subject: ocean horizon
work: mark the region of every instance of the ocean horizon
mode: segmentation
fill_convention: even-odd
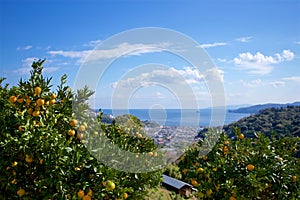
[[[160,125],[165,126],[198,126],[202,127],[213,126],[221,126],[226,125],[239,120],[250,115],[251,114],[245,113],[235,113],[229,112],[228,113],[229,109],[225,109],[225,114],[222,112],[217,112],[223,110],[219,109],[214,109],[207,108],[203,109],[198,109],[200,110],[194,109],[101,109],[102,112],[107,115],[111,115],[115,117],[120,115],[129,114],[133,115],[137,117],[143,121],[154,121]],[[217,113],[214,116],[215,119],[212,119],[212,115],[213,111]]]

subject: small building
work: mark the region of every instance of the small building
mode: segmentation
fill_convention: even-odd
[[[179,194],[185,196],[189,196],[193,190],[196,190],[193,186],[187,183],[174,178],[170,177],[166,175],[163,175],[163,179],[162,184],[166,189],[174,191]]]

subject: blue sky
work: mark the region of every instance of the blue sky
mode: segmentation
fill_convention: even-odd
[[[218,1],[193,1],[149,0],[107,1],[51,0],[30,1],[0,0],[0,76],[7,78],[6,82],[12,85],[16,85],[20,77],[28,77],[31,62],[37,58],[46,58],[45,73],[54,77],[53,85],[56,85],[61,76],[66,73],[69,77],[69,85],[73,86],[77,74],[83,62],[95,47],[115,34],[132,29],[147,27],[159,27],[174,30],[186,35],[199,43],[217,67],[217,71],[212,72],[210,76],[216,76],[225,88],[226,105],[239,104],[254,104],[272,102],[283,103],[300,101],[300,13],[300,1],[290,0]],[[164,86],[165,81],[178,81],[183,77],[184,81],[190,85],[196,97],[199,107],[212,106],[210,91],[201,79],[206,79],[208,74],[201,74],[188,63],[177,57],[161,51],[153,50],[139,52],[116,60],[100,79],[94,98],[98,107],[106,108],[111,107],[112,97],[121,102],[125,98],[114,94],[117,84],[127,87],[147,81],[161,81],[161,84],[147,84],[137,89],[133,87],[131,97],[124,100],[132,107],[179,107],[184,100],[178,100],[176,93]],[[128,42],[116,46],[106,53],[110,54],[125,49],[150,47],[145,44]],[[147,68],[152,70],[131,76],[127,75],[142,65],[155,62],[160,64]],[[149,45],[152,47],[168,48],[166,43]]]

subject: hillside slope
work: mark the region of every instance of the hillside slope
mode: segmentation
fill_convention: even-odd
[[[238,121],[225,126],[223,128],[230,137],[234,136],[233,127],[239,127],[244,134],[249,136],[249,137],[253,136],[253,132],[263,132],[269,136],[274,130],[277,136],[300,136],[300,106],[289,106],[284,108],[270,108],[262,110],[258,113],[242,119]]]

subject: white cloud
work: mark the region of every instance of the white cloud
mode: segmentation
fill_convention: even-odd
[[[251,88],[260,86],[262,83],[261,79],[254,79],[256,80],[247,81],[249,82],[242,80],[240,80],[240,82],[244,87]]]
[[[91,40],[93,41],[89,41],[88,43],[83,44],[83,46],[90,47],[95,47],[101,43],[103,41],[101,40]]]
[[[120,56],[139,55],[147,53],[151,53],[164,51],[164,49],[170,45],[166,43],[154,44],[136,44],[122,43],[117,46],[113,48],[109,49],[97,49],[93,50],[73,51],[65,51],[61,50],[53,51],[48,51],[49,54],[55,56],[59,55],[62,56],[72,58],[78,58],[78,63],[79,63],[83,62],[85,58],[86,60],[84,61],[92,61],[102,59],[107,59],[116,58]]]
[[[243,69],[247,70],[249,74],[258,74],[263,75],[268,74],[272,71],[273,67],[272,66],[273,64],[277,64],[285,61],[289,61],[293,60],[294,56],[294,53],[289,50],[283,50],[283,51],[280,55],[279,53],[275,54],[275,57],[263,55],[262,53],[258,52],[254,55],[249,52],[244,53],[240,53],[238,57],[234,58],[234,63],[239,66]]]
[[[300,76],[290,76],[292,77],[287,77],[283,78],[283,80],[290,81],[299,82],[300,84]]]
[[[240,42],[247,43],[245,42],[250,42],[250,41],[252,38],[252,36],[249,36],[245,37],[237,38],[236,40]]]
[[[195,85],[197,86],[205,81],[208,82],[212,81],[215,82],[219,81],[223,83],[224,71],[215,68],[207,70],[202,75],[198,69],[190,67],[185,67],[182,69],[169,68],[167,69],[156,69],[150,72],[142,73],[137,76],[124,79],[121,80],[112,84],[113,88],[117,87],[128,88],[137,88],[141,86],[145,87],[150,86],[158,84],[165,85],[175,85],[179,87],[182,85]]]
[[[295,43],[300,45],[300,41],[299,41],[295,42]]]
[[[68,51],[58,50],[56,51],[48,51],[48,55],[49,54],[53,56],[55,56],[59,55],[64,57],[75,58],[84,58],[90,54],[91,52],[91,50],[77,51]]]
[[[283,81],[263,81],[260,79],[257,79],[249,81],[240,80],[240,82],[244,87],[251,88],[255,88],[265,86],[270,86],[270,85],[276,88],[285,86],[285,82]]]
[[[34,46],[28,45],[27,46],[21,47],[17,47],[18,52],[20,50],[28,50],[32,48]]]
[[[225,42],[216,42],[214,43],[210,43],[198,45],[202,48],[208,48],[220,46],[225,46],[229,44]]]
[[[226,59],[218,58],[217,59],[218,62],[223,62],[223,63],[228,61]]]

